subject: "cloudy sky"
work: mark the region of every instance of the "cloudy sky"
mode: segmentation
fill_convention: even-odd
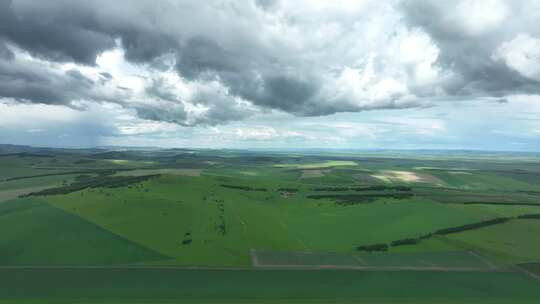
[[[83,1],[61,0],[0,0],[0,143],[83,147],[100,145],[233,148],[305,148],[472,149],[540,151],[540,0],[386,1],[352,0],[207,0],[203,1],[103,0]]]

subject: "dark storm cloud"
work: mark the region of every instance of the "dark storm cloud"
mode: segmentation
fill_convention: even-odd
[[[48,104],[60,104],[69,105],[72,101],[84,98],[93,98],[89,93],[93,89],[94,82],[85,77],[77,71],[68,71],[64,73],[57,73],[44,66],[38,65],[26,65],[10,61],[0,60],[0,96],[11,98],[18,100],[25,101]]]
[[[34,55],[46,59],[56,61],[73,61],[89,65],[94,65],[97,55],[115,46],[115,38],[121,38],[127,59],[137,62],[146,62],[166,52],[176,49],[176,41],[168,35],[161,32],[159,28],[147,29],[137,26],[137,16],[127,16],[127,21],[108,13],[108,9],[115,8],[120,12],[122,8],[135,7],[134,11],[140,13],[144,11],[150,3],[146,1],[115,1],[111,3],[96,1],[86,3],[62,0],[38,1],[14,0],[0,0],[0,35]],[[126,13],[133,12],[126,9]]]
[[[261,75],[260,79],[253,75],[247,74],[229,74],[221,75],[221,79],[229,86],[232,93],[252,102],[257,105],[300,115],[319,115],[316,113],[309,113],[310,109],[306,107],[309,102],[317,102],[314,97],[318,89],[316,80],[310,81],[295,78],[287,75]]]
[[[224,49],[215,42],[203,37],[194,37],[186,42],[179,50],[176,68],[181,75],[191,80],[220,78],[218,79],[228,86],[232,93],[252,102],[257,105],[302,115],[317,115],[321,113],[310,112],[314,108],[305,108],[306,104],[316,96],[318,84],[314,78],[309,80],[299,79],[281,72],[279,64],[273,66],[272,58],[263,58],[264,54],[246,54],[246,56],[239,56],[236,52]]]
[[[88,13],[75,5],[65,6],[65,10],[56,14],[48,14],[47,10],[43,10],[39,7],[48,1],[36,2],[36,8],[16,12],[13,0],[0,0],[0,35],[36,56],[57,61],[74,61],[89,64],[94,64],[96,56],[100,53],[114,46],[114,38],[107,34],[94,29],[97,25]]]
[[[263,98],[269,106],[285,110],[286,111],[293,111],[296,106],[295,102],[302,103],[312,98],[315,93],[316,89],[312,83],[300,81],[295,79],[284,76],[279,76],[275,77],[269,77],[265,79],[264,86],[265,98]]]
[[[188,126],[186,122],[187,116],[183,106],[169,107],[165,110],[163,106],[159,107],[149,105],[145,106],[136,106],[135,108],[137,115],[141,118],[149,120],[158,121],[164,121],[174,123],[181,125]]]
[[[244,68],[246,58],[242,58],[233,52],[228,51],[221,47],[215,42],[203,37],[195,37],[188,40],[181,48],[178,53],[178,62],[176,66],[183,76],[189,79],[197,79],[208,75],[208,73],[221,73],[225,74],[230,73],[235,74],[241,72]]]
[[[2,59],[7,60],[11,60],[14,58],[14,54],[13,53],[7,46],[5,42],[5,41],[0,40],[0,60]]]
[[[126,55],[126,59],[133,62],[142,63],[148,63],[165,53],[175,52],[178,47],[177,43],[174,38],[169,35],[157,32],[151,32],[138,29],[120,28],[115,34],[119,37],[121,37],[122,45]]]

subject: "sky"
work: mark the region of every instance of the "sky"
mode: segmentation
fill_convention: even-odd
[[[0,0],[0,143],[58,147],[143,146],[209,148],[240,148],[413,149],[447,149],[540,151],[540,0],[458,0],[454,1],[406,0],[375,1],[365,0],[218,0],[193,1],[109,0],[80,1],[62,0]]]

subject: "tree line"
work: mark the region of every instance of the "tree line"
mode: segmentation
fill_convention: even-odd
[[[349,187],[339,186],[317,187],[312,189],[314,191],[325,191],[329,192],[350,191],[385,191],[389,190],[400,191],[412,191],[412,188],[408,186],[404,186],[396,185],[398,186],[377,185],[370,186],[353,186]]]
[[[219,185],[222,187],[233,189],[248,191],[267,191],[267,189],[265,188],[255,188],[248,186],[234,185],[224,184]]]
[[[309,195],[305,197],[312,199],[330,199],[336,201],[336,204],[341,205],[349,205],[374,202],[377,198],[382,198],[405,199],[413,197],[415,195],[413,193],[403,192],[398,193],[381,193],[359,194],[323,194]]]
[[[407,238],[391,241],[389,244],[379,243],[368,245],[362,245],[357,247],[357,250],[362,251],[370,252],[377,251],[387,251],[390,246],[393,247],[407,245],[415,245],[421,242],[421,240],[428,239],[435,235],[443,235],[460,232],[477,229],[484,227],[500,224],[507,222],[514,218],[510,217],[501,217],[469,224],[446,228],[440,229],[433,232],[422,235],[417,238]],[[519,219],[532,218],[536,219],[540,219],[540,214],[527,214],[516,217]]]
[[[71,184],[55,188],[52,188],[30,193],[20,197],[35,196],[41,196],[52,195],[67,194],[89,188],[96,188],[100,187],[109,188],[116,188],[123,187],[142,182],[161,175],[161,174],[154,174],[156,175],[134,176],[100,176],[93,178],[85,178],[79,179]]]

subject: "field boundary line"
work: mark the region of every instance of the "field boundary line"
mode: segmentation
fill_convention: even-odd
[[[413,272],[417,271],[426,272],[516,272],[515,270],[499,268],[492,269],[490,268],[468,267],[450,267],[428,266],[423,267],[421,266],[358,266],[324,265],[280,265],[276,264],[274,265],[260,265],[255,268],[270,269],[286,269],[309,270],[321,270],[325,269],[332,270],[348,270],[382,272],[405,272],[409,271]]]
[[[538,275],[518,265],[514,265],[516,269],[528,276],[536,280],[539,280],[540,282],[540,275]]]
[[[348,270],[353,271],[382,272],[474,272],[499,272],[503,273],[514,272],[518,272],[518,269],[506,268],[491,269],[468,267],[417,267],[409,266],[399,267],[391,266],[387,267],[381,266],[350,266],[328,265],[260,265],[256,267],[217,267],[195,266],[94,266],[89,265],[85,266],[0,266],[0,271],[5,270],[220,270],[243,271],[288,270]]]
[[[469,250],[468,253],[474,256],[480,260],[484,263],[491,269],[498,269],[499,267],[491,262],[490,260],[483,256],[479,254],[478,253],[471,250]]]
[[[352,257],[358,261],[363,265],[367,265],[365,266],[369,265],[359,256],[355,254],[351,254]]]

